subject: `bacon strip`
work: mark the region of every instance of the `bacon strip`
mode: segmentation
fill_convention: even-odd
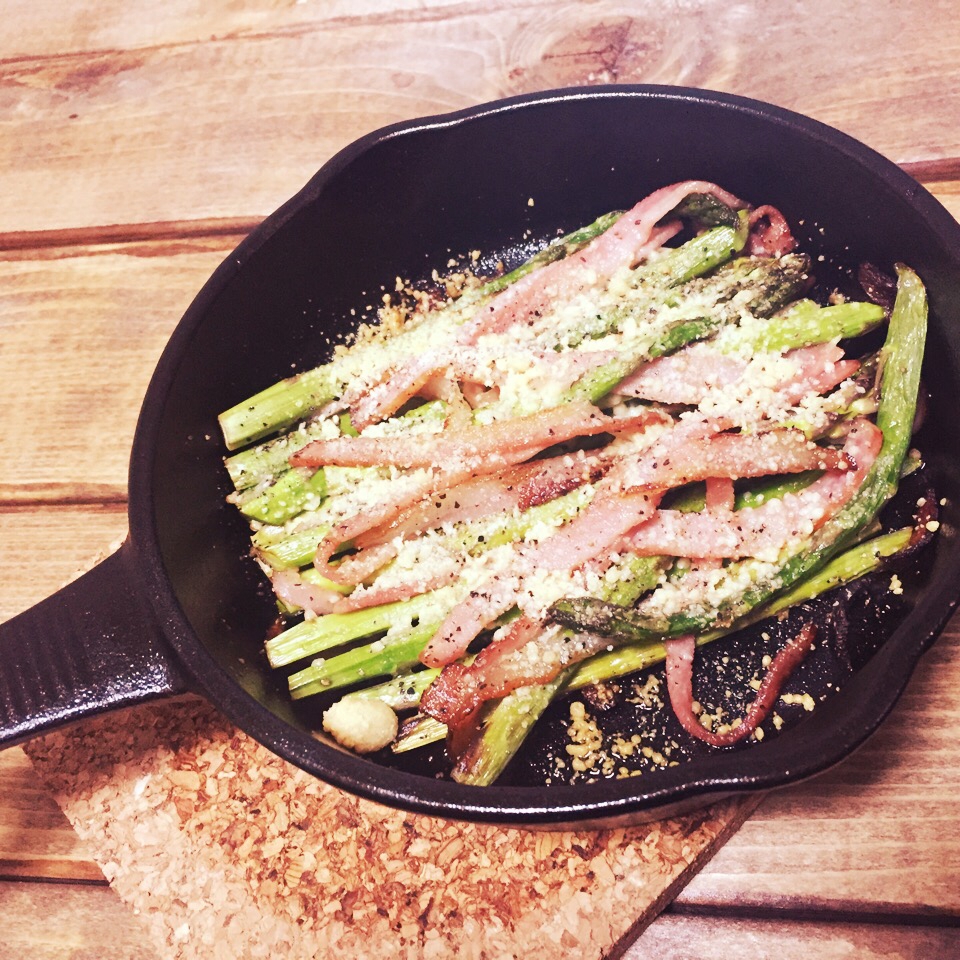
[[[439,489],[409,505],[387,522],[367,529],[350,537],[358,552],[347,557],[337,566],[338,583],[361,583],[397,554],[400,540],[412,538],[445,525],[524,510],[556,498],[585,483],[599,478],[608,465],[598,456],[581,459],[565,456],[529,462],[512,467],[498,475],[473,477],[451,489]]]
[[[522,615],[511,627],[504,636],[485,647],[469,665],[456,661],[446,666],[424,694],[420,704],[421,711],[446,724],[453,734],[468,727],[484,703],[501,698],[520,687],[546,683],[558,676],[562,670],[593,655],[608,646],[609,638],[581,633],[574,642],[561,629],[554,626],[544,627],[535,619]],[[536,645],[532,654],[528,647],[532,644]]]
[[[359,431],[373,423],[388,418],[422,390],[446,364],[443,357],[428,354],[404,363],[402,377],[390,372],[373,387],[345,391],[341,402],[349,409],[353,426]]]
[[[531,560],[544,569],[555,571],[572,571],[617,545],[625,532],[652,516],[662,495],[662,491],[639,489],[613,497],[597,496],[575,517],[550,537],[537,545],[536,549],[526,551]]]
[[[361,382],[345,391],[340,404],[351,410],[351,422],[358,430],[391,416],[413,397],[439,398],[454,402],[457,407],[466,410],[468,405],[458,387],[458,382],[480,384],[485,389],[497,389],[503,375],[491,361],[490,353],[468,344],[434,350],[407,361],[399,369],[389,373],[371,388]],[[555,389],[569,386],[586,373],[615,357],[614,351],[583,351],[521,350],[518,346],[516,354],[537,368],[537,376],[531,379],[531,389],[537,389],[538,381],[548,382]]]
[[[526,417],[454,429],[428,437],[354,438],[344,437],[328,441],[314,441],[291,458],[291,463],[313,447],[308,457],[314,462],[359,465],[390,462],[413,467],[438,463],[445,464],[398,497],[387,500],[340,523],[319,543],[314,564],[325,576],[338,583],[357,583],[347,577],[356,575],[328,563],[340,545],[374,529],[391,524],[404,511],[428,496],[432,496],[479,476],[530,458],[548,446],[577,436],[637,431],[650,424],[664,422],[666,415],[650,410],[628,417],[609,417],[589,403],[574,403]]]
[[[271,578],[273,589],[279,599],[293,607],[297,607],[319,615],[331,613],[344,598],[336,591],[305,582],[295,570],[283,570],[274,572]]]
[[[493,681],[492,666],[541,636],[543,629],[537,621],[527,617],[519,617],[507,630],[503,637],[484,648],[469,666],[457,661],[445,666],[439,675],[421,697],[420,710],[448,726],[452,730],[467,725],[485,701],[503,696],[514,687]],[[549,677],[545,676],[538,682],[545,682]]]
[[[848,458],[842,451],[819,446],[806,438],[800,431],[789,429],[755,434],[721,433],[705,439],[688,439],[671,430],[640,458],[615,465],[604,480],[625,490],[641,487],[670,488],[710,477],[744,478],[821,469],[843,469],[851,465]]]
[[[616,392],[624,396],[630,396],[662,403],[694,405],[700,402],[708,390],[714,387],[726,387],[741,380],[747,367],[747,361],[721,353],[708,344],[697,343],[675,353],[655,359],[642,365],[617,385]]]
[[[343,584],[355,584],[359,585],[371,577],[382,567],[397,555],[398,549],[397,545],[389,540],[366,548],[356,553],[346,556],[334,566],[327,565],[326,570],[334,570],[336,574],[336,582]],[[327,547],[322,544],[324,554]],[[327,555],[322,562],[330,559]]]
[[[314,559],[314,565],[322,575],[336,583],[353,585],[377,568],[372,568],[362,575],[357,573],[346,564],[333,565],[329,562],[340,546],[371,529],[389,523],[404,510],[433,492],[455,486],[475,476],[478,470],[472,463],[458,469],[432,472],[399,496],[395,496],[348,518],[340,522],[319,542]]]
[[[631,530],[651,517],[665,491],[673,487],[708,478],[733,478],[820,469],[840,469],[850,463],[842,452],[817,447],[796,431],[777,431],[761,435],[721,434],[708,438],[701,435],[710,426],[699,422],[675,428],[637,458],[616,463],[599,483],[595,497],[576,517],[542,545],[541,560],[552,569],[564,569],[564,560],[580,563],[607,550],[616,548]]]
[[[747,247],[748,254],[758,256],[781,257],[795,249],[796,243],[786,219],[778,209],[768,204],[752,210],[749,220],[750,232]]]
[[[406,510],[387,526],[372,529],[353,539],[355,546],[362,549],[390,538],[414,536],[426,530],[435,529],[443,525],[472,520],[518,510],[522,511],[560,496],[587,482],[598,479],[609,465],[601,455],[583,457],[563,456],[537,460],[513,466],[495,475],[477,477],[460,484],[452,491],[446,490],[425,498]]]
[[[733,480],[729,478],[707,478],[705,485],[705,510],[712,513],[723,511],[733,511],[735,502],[735,494]]]
[[[527,459],[545,448],[573,438],[641,430],[650,424],[668,422],[666,415],[650,410],[631,416],[613,417],[606,415],[588,401],[566,404],[536,413],[482,424],[446,428],[438,434],[411,436],[371,437],[341,437],[329,440],[315,440],[296,453],[290,461],[293,466],[312,466],[333,465],[356,466],[388,464],[409,468],[475,463],[479,472],[489,473],[499,468]]]
[[[344,613],[399,601],[446,586],[456,581],[459,576],[459,571],[455,570],[432,577],[415,579],[386,588],[359,589],[348,597],[340,597],[333,607],[331,612]]]
[[[749,362],[739,358],[722,354],[709,344],[699,343],[673,354],[646,363],[617,386],[618,394],[669,404],[695,405],[702,402],[711,390],[728,388],[744,379],[748,373]],[[794,363],[795,373],[773,386],[791,403],[796,403],[811,393],[823,394],[855,374],[859,367],[858,361],[844,359],[843,350],[835,344],[825,343],[796,349],[783,355]]]
[[[518,577],[496,576],[489,579],[482,589],[472,591],[468,597],[454,607],[421,653],[420,661],[429,667],[442,667],[455,661],[465,653],[473,639],[495,620],[514,606],[520,582]]]
[[[807,623],[800,631],[775,657],[762,681],[756,697],[745,715],[734,728],[723,733],[715,733],[706,729],[693,711],[692,673],[696,644],[693,634],[665,641],[667,653],[666,672],[669,697],[674,714],[686,731],[695,737],[717,747],[732,745],[748,736],[761,724],[776,701],[783,685],[810,650],[817,631],[815,625]]]
[[[458,343],[474,343],[483,334],[503,331],[547,311],[552,303],[572,298],[586,288],[608,281],[618,270],[633,267],[678,232],[678,224],[673,220],[657,232],[657,224],[686,198],[695,193],[711,194],[727,205],[736,208],[747,207],[745,203],[716,185],[705,181],[687,181],[662,188],[649,195],[624,214],[608,229],[575,254],[540,268],[505,289],[461,329],[458,335]]]

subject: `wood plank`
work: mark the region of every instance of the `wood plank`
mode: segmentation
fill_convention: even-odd
[[[240,239],[229,236],[38,251],[37,259],[23,260],[16,254],[0,259],[0,419],[6,428],[0,433],[0,503],[51,498],[48,485],[72,486],[74,499],[115,499],[124,496],[129,452],[142,398],[164,344],[198,289]],[[65,427],[54,436],[42,426],[44,413],[51,410]]]
[[[0,751],[0,879],[48,879],[106,884],[106,880],[94,859],[88,844],[81,841],[47,789],[43,787],[30,761],[21,748],[13,747]]]
[[[960,820],[960,749],[956,733],[960,726],[960,617],[955,617],[945,634],[923,658],[901,701],[876,735],[856,753],[833,770],[811,782],[770,794],[755,814],[678,897],[677,909],[746,912],[774,909],[781,912],[828,911],[832,913],[960,920],[960,838],[955,827]]]
[[[26,508],[0,508],[0,583],[4,584],[0,596],[0,623],[51,594],[81,571],[88,568],[96,555],[122,540],[128,530],[125,505],[93,504]]]
[[[852,956],[860,960],[931,960],[956,960],[960,955],[957,928],[942,926],[899,926],[882,924],[827,923],[720,917],[687,917],[668,913],[657,919],[622,955],[622,960],[715,960],[719,957],[735,957],[739,960],[768,960],[773,957],[805,957],[811,960],[846,960]]]
[[[947,181],[927,183],[927,187],[933,194],[956,219],[960,221],[960,178]]]
[[[151,942],[147,928],[113,891],[106,887],[0,882],[0,910],[4,920],[0,932],[0,960],[55,960],[93,958],[100,960],[156,960],[169,952],[159,950],[161,945]]]
[[[76,0],[58,5],[58,17],[37,16],[37,0],[7,0],[3,8],[8,34],[4,46],[6,59],[19,59],[54,53],[150,47],[165,44],[202,42],[219,37],[238,37],[321,26],[336,21],[375,20],[386,29],[399,19],[424,19],[447,15],[453,8],[465,6],[464,0],[355,0],[292,3],[287,0],[260,0],[255,4],[240,4],[226,0],[215,0],[198,5],[194,0],[169,0],[161,5],[150,4],[147,0]],[[489,0],[488,7],[509,7],[514,0]]]
[[[161,19],[151,46],[142,34],[111,48],[87,23],[105,20],[88,0],[73,6],[71,53],[61,54],[56,39],[26,56],[14,30],[5,30],[0,50],[0,190],[0,232],[178,220],[263,216],[288,197],[334,152],[363,133],[395,121],[455,109],[498,97],[558,86],[619,82],[683,83],[762,97],[836,125],[900,162],[960,157],[960,129],[943,119],[960,115],[960,18],[948,15],[949,0],[932,0],[924,17],[911,16],[906,0],[880,0],[865,17],[859,4],[833,10],[827,30],[815,0],[793,0],[750,21],[750,7],[717,3],[681,4],[666,18],[655,0],[627,5],[620,0],[558,5],[550,2],[447,5],[408,10],[368,3],[362,16],[328,20],[316,4],[296,5],[296,20],[252,22],[241,6],[222,0],[184,26],[171,14]],[[897,22],[897,56],[879,56]]]

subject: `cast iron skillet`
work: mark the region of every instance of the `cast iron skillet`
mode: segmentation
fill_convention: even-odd
[[[670,813],[734,792],[767,789],[813,775],[841,759],[865,739],[891,709],[920,655],[936,637],[957,602],[960,549],[954,533],[960,492],[960,419],[954,414],[960,381],[960,228],[933,198],[893,164],[834,129],[770,105],[700,90],[653,86],[609,87],[544,92],[393,126],[364,137],[331,159],[300,192],[256,229],[215,272],[177,326],[148,388],[133,446],[129,483],[129,537],[118,551],[75,583],[0,627],[2,739],[10,744],[88,714],[190,689],[200,691],[249,734],[298,766],[348,791],[400,808],[453,818],[516,824],[613,825]],[[928,286],[933,317],[924,375],[933,399],[925,452],[939,495],[948,498],[925,586],[912,597],[910,614],[849,683],[789,733],[745,750],[711,754],[649,776],[587,785],[468,788],[375,764],[315,739],[286,699],[283,678],[271,675],[259,651],[274,609],[248,553],[245,526],[223,499],[227,489],[215,414],[291,372],[291,364],[314,366],[350,327],[351,308],[373,304],[397,277],[418,278],[468,250],[514,253],[614,208],[625,208],[658,186],[689,178],[707,179],[757,203],[775,203],[806,234],[802,243],[831,268],[864,258],[887,269],[899,259],[917,268]]]

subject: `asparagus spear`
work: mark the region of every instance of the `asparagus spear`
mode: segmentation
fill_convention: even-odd
[[[450,775],[454,780],[464,784],[486,785],[494,781],[513,757],[528,733],[552,700],[565,686],[575,667],[570,666],[546,683],[518,688],[493,705],[486,717],[479,732],[458,759]],[[662,557],[631,557],[626,562],[627,577],[605,585],[608,602],[619,605],[630,604],[656,584],[664,562]]]
[[[406,672],[376,684],[359,688],[345,695],[341,699],[348,702],[375,699],[380,700],[396,711],[401,711],[415,708],[419,703],[422,695],[441,671],[440,668],[426,668],[412,672]]]
[[[327,363],[276,383],[222,413],[218,419],[228,449],[235,450],[289,427],[340,395],[346,382],[346,365],[335,359]],[[544,264],[571,254],[610,227],[618,219],[619,213],[610,213],[560,239],[557,243],[551,244],[514,270],[495,278],[450,304],[431,312],[422,323],[440,326],[464,321],[469,313],[488,298]],[[393,338],[394,344],[405,336],[402,332]]]
[[[290,534],[281,533],[278,537],[269,527],[256,532],[252,538],[255,553],[266,563],[275,570],[284,570],[304,567],[312,563],[318,544],[332,527],[329,522],[318,519],[315,524],[310,524]]]
[[[269,662],[274,667],[284,666],[353,641],[388,630],[396,630],[415,625],[422,616],[435,619],[439,610],[441,618],[463,592],[461,587],[453,585],[403,600],[341,614],[335,613],[303,621],[266,642],[265,647]]]
[[[623,211],[613,211],[600,217],[592,223],[578,229],[548,245],[512,271],[487,281],[479,289],[479,296],[484,297],[499,292],[539,267],[571,255],[611,227],[620,217]]]
[[[850,301],[823,307],[810,300],[798,300],[776,315],[774,323],[750,324],[726,329],[717,339],[717,348],[724,352],[749,351],[755,353],[790,350],[832,340],[861,336],[881,323],[884,318],[884,311],[879,305],[866,302]]]
[[[256,497],[240,504],[240,510],[247,517],[270,524],[281,524],[298,515],[305,510],[316,509],[326,496],[326,480],[323,468],[314,470],[300,468],[287,470],[278,481]]]
[[[545,709],[565,686],[571,672],[569,668],[547,683],[519,688],[497,703],[486,717],[481,731],[462,753],[451,771],[451,778],[461,784],[485,786],[494,782],[514,756]]]
[[[733,626],[705,632],[697,636],[698,645],[702,645],[759,622],[841,586],[851,583],[879,569],[885,560],[898,554],[909,545],[913,532],[912,527],[905,527],[865,540],[835,557],[822,568],[766,604],[758,607]],[[662,642],[628,644],[611,651],[605,651],[579,665],[569,682],[568,688],[573,690],[637,671],[665,659],[666,652]]]
[[[298,699],[357,683],[366,679],[394,675],[411,670],[419,661],[419,655],[430,638],[440,626],[440,620],[432,620],[408,628],[370,644],[358,647],[324,660],[316,660],[306,668],[291,675],[288,682],[291,696]]]
[[[548,334],[553,344],[568,349],[576,347],[585,340],[599,337],[618,330],[632,317],[640,317],[646,320],[661,307],[677,307],[685,300],[676,288],[684,287],[684,293],[699,286],[684,286],[726,262],[743,248],[747,237],[745,219],[736,226],[716,227],[670,251],[659,258],[636,267],[624,280],[601,295],[601,302],[581,316],[567,318],[559,325],[553,320]],[[711,284],[718,299],[731,290],[728,280]],[[707,289],[704,296],[708,299],[711,291]]]
[[[653,318],[644,318],[638,335],[627,343],[616,359],[585,375],[571,388],[571,398],[597,401],[613,390],[617,384],[642,363],[675,352],[685,345],[712,335],[719,329],[736,323],[747,310],[755,317],[768,316],[795,297],[806,281],[809,259],[799,255],[791,255],[778,259],[738,258],[701,281],[692,281],[675,293],[675,301]]]

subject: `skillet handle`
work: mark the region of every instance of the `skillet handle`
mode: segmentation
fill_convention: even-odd
[[[127,541],[120,549],[58,592],[0,626],[0,747],[17,743],[83,717],[151,698],[183,692],[188,683],[144,598],[138,594],[132,563],[132,549]]]

